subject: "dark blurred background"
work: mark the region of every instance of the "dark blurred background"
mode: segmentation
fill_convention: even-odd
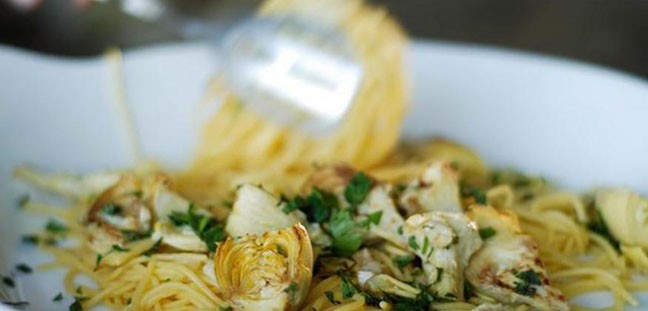
[[[562,56],[609,66],[648,78],[648,0],[374,0],[370,2],[385,6],[404,26],[413,37],[489,44]],[[134,47],[166,41],[186,40],[183,36],[158,23],[145,21],[123,13],[118,2],[113,0],[89,3],[84,0],[46,0],[28,10],[17,8],[7,2],[19,0],[0,0],[0,42],[48,53],[73,56],[83,56],[101,53],[107,46]],[[205,17],[215,19],[224,19],[254,6],[251,1],[215,0],[178,0],[173,3],[183,15]],[[237,8],[232,10],[232,3],[236,3]]]

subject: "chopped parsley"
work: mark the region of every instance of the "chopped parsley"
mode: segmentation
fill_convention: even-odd
[[[406,266],[411,263],[414,259],[414,256],[412,255],[406,255],[404,256],[397,256],[392,260],[394,264],[400,268],[402,268]]]
[[[429,240],[428,236],[425,236],[423,245],[422,252],[425,255],[426,254],[429,247]]]
[[[481,205],[487,205],[487,198],[483,190],[482,190],[478,188],[465,185],[462,185],[461,190],[462,196],[465,197],[471,197],[475,199],[476,203],[477,203]]]
[[[81,303],[81,300],[77,298],[75,298],[75,300],[69,307],[69,311],[82,311],[83,309],[83,307]]]
[[[216,243],[225,240],[224,228],[222,225],[218,224],[215,218],[199,214],[195,212],[195,206],[191,202],[186,213],[174,212],[169,216],[170,220],[177,226],[181,226],[185,225],[191,227],[198,237],[205,242],[208,248],[212,252],[216,250]]]
[[[96,267],[97,269],[100,264],[103,258],[103,255],[101,254],[97,254],[96,259]]]
[[[142,198],[143,196],[143,192],[141,191],[134,191],[129,194],[138,198]]]
[[[420,293],[414,298],[407,298],[394,295],[387,295],[385,300],[389,302],[392,307],[391,311],[428,311],[432,302],[435,299],[423,288]]]
[[[400,184],[393,187],[390,192],[390,196],[396,199],[397,198],[406,190],[406,186],[402,184]]]
[[[2,281],[6,286],[11,287],[15,287],[15,282],[12,278],[8,276],[4,276],[3,278],[2,276]]]
[[[21,239],[22,243],[26,244],[37,245],[39,241],[39,237],[37,235],[33,235],[23,235]]]
[[[285,257],[287,256],[287,253],[285,249],[282,245],[278,244],[276,244],[277,252],[281,255]]]
[[[123,209],[121,206],[114,204],[109,204],[111,203],[103,205],[101,210],[104,214],[113,216],[116,215],[120,215],[123,213]]]
[[[17,307],[23,307],[29,305],[29,303],[25,301],[18,301],[14,302],[8,301],[0,301],[3,305],[4,304],[8,306]]]
[[[16,269],[24,273],[26,273],[28,274],[33,272],[33,269],[28,265],[23,263],[19,263],[21,264],[16,265]]]
[[[436,268],[437,276],[435,282],[434,282],[435,284],[441,281],[443,272],[443,268],[438,267]]]
[[[479,229],[479,233],[480,237],[484,240],[488,239],[496,235],[496,230],[491,227],[487,227],[485,228]]]
[[[362,172],[357,172],[352,178],[349,182],[344,191],[344,195],[346,200],[353,207],[357,206],[364,201],[368,194],[372,185],[372,182],[367,175]]]
[[[299,207],[299,206],[294,200],[286,203],[282,209],[282,211],[284,214],[288,214],[298,209]],[[281,202],[280,200],[280,202],[279,205]]]
[[[342,256],[350,256],[360,248],[362,244],[362,234],[356,229],[356,225],[351,215],[351,212],[348,208],[343,210],[335,210],[329,223],[330,230],[333,240],[332,247],[334,254]]]
[[[359,221],[359,226],[369,229],[371,224],[378,225],[382,217],[383,212],[382,211],[378,211],[368,215],[366,219],[360,222]]]
[[[21,196],[20,196],[18,200],[18,206],[19,208],[23,208],[25,205],[29,203],[30,198],[29,194],[25,194]]]
[[[156,253],[159,248],[161,244],[163,239],[161,238],[160,237],[153,245],[153,246],[141,254],[148,257],[149,257]]]
[[[473,294],[473,288],[471,284],[467,281],[465,281],[464,284],[464,291],[463,296],[464,294],[464,300],[468,301],[472,296]]]
[[[411,248],[416,251],[416,249],[417,251],[420,247],[416,240],[415,236],[410,236],[408,240],[408,243]]]
[[[341,302],[336,300],[335,301],[334,294],[332,291],[326,291],[325,294],[330,303],[336,305],[341,304]]]
[[[52,300],[52,301],[57,302],[62,300],[63,299],[63,295],[62,293],[58,293]]]
[[[521,197],[522,201],[528,201],[534,198],[534,194],[529,192],[527,193],[526,193]]]
[[[598,234],[610,242],[614,248],[618,251],[620,248],[620,244],[618,240],[612,235],[607,226],[600,212],[600,210],[596,209],[596,219],[595,219],[587,225],[587,228],[594,233]]]
[[[315,188],[307,200],[309,204],[307,205],[312,213],[312,217],[315,222],[323,222],[327,220],[332,214],[332,210],[339,208],[339,204],[336,196],[334,194]]]
[[[222,311],[232,311],[234,310],[233,307],[229,306],[225,307],[219,307],[219,310]]]
[[[142,233],[132,230],[121,230],[121,233],[125,240],[129,242],[135,241],[143,239],[148,238],[152,235],[151,234],[150,230],[149,232]]]
[[[540,278],[536,272],[532,270],[526,270],[516,274],[517,277],[522,280],[530,284],[535,285],[541,285],[542,283]]]
[[[62,234],[66,232],[67,232],[68,228],[64,225],[52,219],[50,219],[46,225],[45,229],[50,233],[55,234]]]
[[[124,248],[121,246],[117,244],[113,244],[111,248],[113,250],[119,252],[127,252],[131,249],[125,248]]]
[[[532,296],[536,294],[536,289],[532,285],[542,285],[540,278],[536,272],[532,270],[527,270],[520,272],[515,271],[517,270],[512,270],[512,273],[521,281],[516,281],[514,291],[522,295],[528,296]]]
[[[342,298],[344,299],[348,299],[350,298],[358,291],[354,284],[351,281],[349,277],[345,272],[341,271],[337,273],[339,275],[341,279],[340,288],[342,294]]]
[[[294,282],[291,282],[289,286],[284,289],[284,292],[294,294],[298,289],[298,284]]]
[[[498,171],[497,171],[490,174],[489,179],[492,184],[499,184],[502,180],[502,173]]]
[[[398,227],[397,232],[399,235],[403,235],[403,227],[402,225]]]

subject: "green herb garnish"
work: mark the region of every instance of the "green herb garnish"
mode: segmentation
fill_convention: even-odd
[[[11,287],[15,287],[15,282],[12,278],[8,276],[4,276],[3,278],[2,276],[2,281],[6,286]]]
[[[57,302],[62,300],[63,299],[63,295],[62,293],[58,293],[52,300],[52,301]]]
[[[29,203],[30,198],[29,194],[25,194],[21,196],[20,196],[18,200],[18,206],[19,208],[23,208],[25,205]]]
[[[22,243],[26,244],[37,245],[39,241],[39,237],[37,235],[33,235],[23,235],[21,239]]]
[[[156,253],[162,242],[163,238],[159,238],[153,245],[153,246],[141,254],[148,257],[149,257]]]
[[[370,190],[372,185],[372,181],[362,172],[357,172],[352,178],[349,182],[344,191],[344,195],[346,200],[352,206],[356,206],[363,202],[367,196]]]
[[[195,206],[191,202],[186,213],[174,212],[169,217],[172,222],[177,226],[184,226],[182,225],[190,226],[195,233],[205,242],[208,248],[212,252],[216,250],[216,243],[225,240],[224,228],[222,225],[218,224],[215,218],[199,214],[195,212]]]
[[[404,256],[397,256],[393,259],[393,263],[400,268],[402,268],[406,266],[411,263],[414,259],[414,256],[412,255],[406,255]]]
[[[359,249],[362,243],[362,234],[356,229],[356,225],[352,218],[351,213],[349,209],[345,209],[343,210],[336,210],[330,220],[329,225],[330,230],[333,240],[332,248],[334,253],[341,256],[350,256]]]
[[[479,229],[479,233],[480,237],[484,240],[488,239],[496,235],[496,230],[491,227],[487,227],[485,228]]]
[[[408,240],[408,243],[410,247],[414,250],[418,250],[420,247],[417,242],[415,237],[414,236],[410,236]]]
[[[101,210],[104,214],[113,216],[122,214],[123,210],[124,209],[120,206],[115,204],[109,204],[111,203],[103,205],[103,206]]]
[[[52,219],[50,219],[46,225],[45,230],[53,234],[62,234],[66,232],[67,232],[68,228],[64,225]]]
[[[341,279],[340,287],[343,299],[348,299],[352,297],[357,291],[357,290],[355,286],[350,280],[348,276],[344,273],[337,273],[340,275]]]
[[[117,244],[113,244],[111,248],[112,248],[112,250],[119,252],[127,252],[131,249],[125,248],[124,248],[121,246]]]
[[[26,273],[28,274],[33,272],[33,269],[29,266],[27,264],[21,263],[17,265],[16,264],[16,269],[24,273]]]
[[[80,300],[77,298],[75,298],[75,300],[69,307],[69,311],[82,311],[83,309],[83,307]]]
[[[359,226],[369,229],[371,224],[378,225],[382,217],[383,212],[382,211],[378,211],[368,215],[367,218],[359,223]]]

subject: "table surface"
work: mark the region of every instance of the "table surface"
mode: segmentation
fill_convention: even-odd
[[[488,44],[561,56],[604,65],[648,78],[648,1],[640,0],[373,0],[378,4],[387,7],[401,22],[410,34],[415,37]],[[99,53],[109,46],[136,47],[164,41],[177,41],[183,38],[156,25],[143,22],[122,14],[115,1],[99,3],[82,12],[71,7],[72,0],[46,0],[40,8],[27,13],[18,12],[8,7],[4,0],[0,0],[0,43],[14,45],[48,53],[75,56],[81,56]],[[204,16],[221,16],[226,15],[219,8],[221,3],[235,0],[191,0],[190,12],[199,12]]]

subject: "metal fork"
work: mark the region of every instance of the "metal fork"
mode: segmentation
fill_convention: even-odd
[[[352,103],[363,76],[363,69],[350,47],[347,36],[336,26],[305,19],[299,16],[289,15],[266,17],[247,17],[238,22],[225,24],[214,21],[201,20],[180,15],[163,1],[149,0],[121,0],[123,11],[143,19],[161,22],[186,37],[206,39],[213,43],[215,55],[223,60],[221,74],[226,85],[241,101],[244,106],[251,108],[277,123],[294,127],[307,133],[316,135],[328,133],[342,120]]]

